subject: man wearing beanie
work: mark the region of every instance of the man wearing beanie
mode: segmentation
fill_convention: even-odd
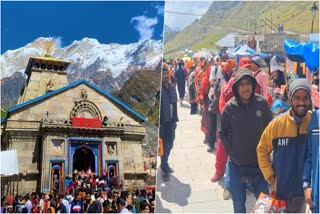
[[[309,111],[311,107],[311,91],[306,79],[294,79],[289,85],[289,99],[292,107],[285,113],[280,115],[271,121],[263,133],[257,148],[257,152],[259,164],[265,178],[269,183],[271,192],[275,193],[278,199],[286,200],[287,209],[286,212],[293,212],[304,213],[306,210],[306,205],[304,197],[304,192],[302,183],[307,137],[307,129],[310,119],[310,115]],[[273,153],[272,160],[270,158],[270,153]]]
[[[257,199],[261,192],[268,193],[268,185],[263,176],[258,164],[256,148],[262,133],[265,128],[272,119],[272,114],[267,102],[262,96],[254,93],[257,82],[251,71],[245,68],[238,68],[240,69],[236,72],[235,81],[232,87],[234,97],[228,101],[222,113],[221,120],[221,125],[219,133],[222,144],[229,157],[228,164],[227,163],[230,179],[230,187],[234,210],[235,213],[245,213],[246,209],[245,205],[246,201],[246,193],[247,189],[251,190]]]

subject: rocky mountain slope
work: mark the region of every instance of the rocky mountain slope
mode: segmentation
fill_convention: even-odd
[[[142,40],[136,43],[126,45],[114,44],[101,44],[95,39],[89,38],[85,38],[80,41],[75,41],[68,46],[61,48],[56,45],[50,38],[39,38],[34,41],[19,49],[6,51],[0,58],[1,66],[1,101],[2,107],[7,108],[16,104],[17,99],[21,89],[25,82],[26,78],[24,72],[27,64],[30,57],[44,56],[46,49],[51,46],[50,50],[52,57],[72,62],[67,70],[68,81],[70,82],[80,79],[85,79],[97,85],[101,88],[111,93],[120,89],[123,85],[131,76],[135,71],[141,69],[154,70],[161,65],[162,51],[162,41]]]
[[[123,86],[119,91],[116,91],[112,94],[122,101],[130,106],[141,114],[147,117],[148,120],[146,124],[147,130],[147,136],[144,140],[143,147],[143,151],[148,155],[157,153],[158,139],[158,122],[159,118],[160,96],[160,85],[161,77],[160,66],[156,71],[146,70],[138,70],[125,82]]]
[[[116,91],[112,94],[117,97],[124,102],[133,108],[141,114],[146,116],[148,118],[148,122],[156,126],[158,123],[159,111],[160,95],[159,97],[160,89],[161,73],[157,71],[145,70],[138,70],[131,76],[129,80],[127,80],[123,86],[119,91]]]

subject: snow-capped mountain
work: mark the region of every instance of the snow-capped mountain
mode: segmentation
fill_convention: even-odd
[[[18,86],[15,97],[15,102],[7,102],[8,97],[10,89],[5,87],[10,85],[13,81],[17,82],[21,82],[21,78],[26,78],[24,72],[27,64],[30,57],[43,57],[48,47],[53,43],[50,49],[51,57],[68,61],[72,61],[67,70],[67,73],[69,82],[80,79],[86,79],[92,82],[107,91],[112,92],[121,88],[124,83],[131,75],[134,70],[142,69],[155,70],[161,61],[162,53],[162,45],[161,41],[147,40],[142,40],[136,43],[126,45],[116,44],[101,44],[95,39],[89,38],[85,38],[80,41],[75,41],[68,46],[61,48],[56,45],[50,38],[45,38],[41,37],[21,48],[14,50],[10,50],[1,55],[0,61],[1,63],[1,100],[3,105],[15,104],[20,90],[23,86]],[[12,90],[9,95],[12,96]]]

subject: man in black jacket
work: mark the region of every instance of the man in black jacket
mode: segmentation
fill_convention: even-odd
[[[181,105],[185,95],[185,90],[186,76],[186,72],[185,70],[183,61],[179,61],[178,63],[178,67],[174,74],[174,77],[177,83],[177,89],[178,89],[180,105]]]
[[[246,211],[245,205],[246,199],[246,189],[252,190],[257,199],[260,193],[260,192],[269,193],[267,182],[264,179],[259,167],[257,157],[256,148],[259,142],[260,137],[265,128],[272,119],[272,113],[265,98],[254,93],[257,82],[255,78],[247,68],[239,68],[235,77],[235,82],[232,88],[234,96],[227,104],[222,114],[220,131],[219,132],[222,143],[229,157],[230,183],[231,192],[233,203],[235,213],[245,213]]]
[[[177,96],[175,87],[170,83],[169,72],[167,68],[163,66],[162,77],[161,97],[160,116],[160,120],[159,133],[160,137],[163,141],[164,153],[161,158],[161,163],[160,168],[162,171],[163,181],[169,181],[170,177],[168,176],[174,171],[170,167],[168,163],[168,159],[172,148],[175,137],[176,122],[178,121],[177,108]]]

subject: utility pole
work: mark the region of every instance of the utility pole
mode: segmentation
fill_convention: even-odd
[[[254,34],[258,33],[257,32],[257,23],[255,19],[254,21]]]
[[[271,32],[273,32],[273,27],[272,16],[272,12],[271,14]]]

